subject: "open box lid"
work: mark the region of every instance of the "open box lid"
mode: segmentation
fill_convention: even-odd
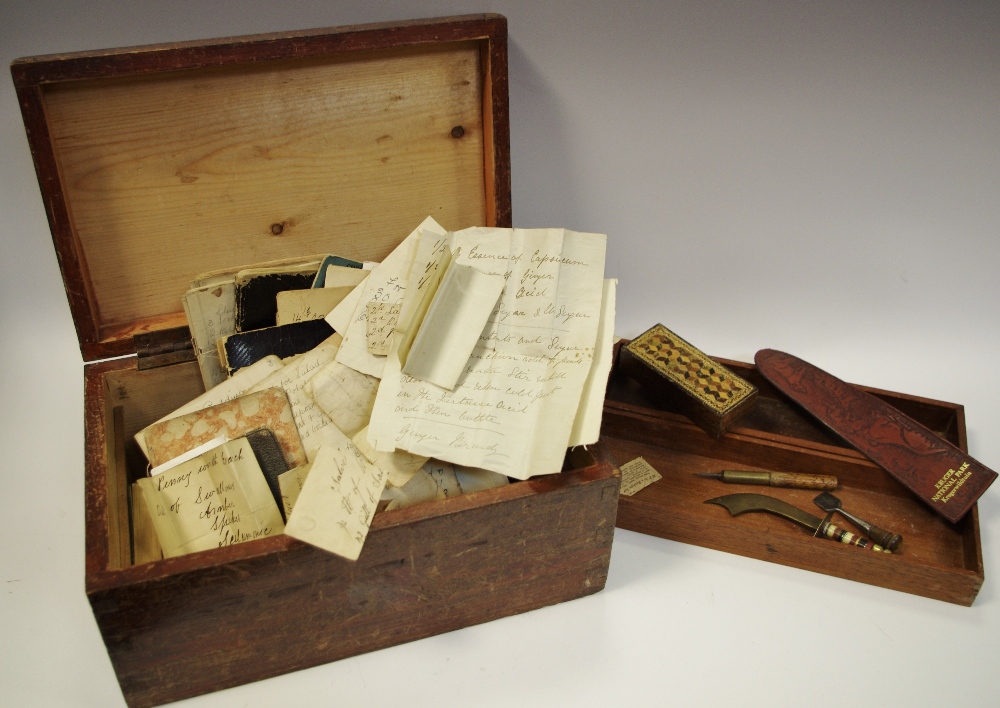
[[[511,226],[506,18],[492,14],[292,32],[17,59],[11,68],[84,361],[134,353],[133,336],[186,325],[181,299],[193,277],[203,272],[300,255],[332,253],[356,260],[380,260],[429,214],[451,231],[475,225]]]

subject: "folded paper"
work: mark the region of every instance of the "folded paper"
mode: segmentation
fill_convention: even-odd
[[[246,437],[226,443],[157,477],[139,479],[138,484],[164,556],[168,558],[192,552],[222,547],[281,533],[283,529],[282,518]]]
[[[353,437],[358,431],[367,426],[371,415],[379,383],[377,378],[356,371],[334,360],[316,372],[307,385],[307,392],[338,428],[348,437]]]
[[[605,285],[603,277],[606,236],[555,229],[523,230],[475,228],[442,237],[430,231],[420,235],[393,344],[388,356],[369,428],[368,442],[378,451],[401,449],[470,467],[486,469],[520,479],[560,471],[567,446],[597,441],[593,417],[599,416],[600,396],[589,396],[585,404],[587,423],[575,439],[572,435],[598,346],[610,350],[610,336],[597,341],[602,320],[613,316],[614,284]],[[439,272],[447,260],[440,251],[451,247],[457,262],[505,278],[506,285],[454,391],[403,374],[407,340],[412,341],[429,272]],[[600,389],[598,371],[591,384]],[[605,323],[607,333],[613,329],[613,323]]]
[[[465,467],[435,460],[430,460],[414,474],[408,483],[398,488],[389,488],[382,497],[390,499],[386,511],[403,508],[428,501],[440,500],[509,484],[508,477],[486,470]]]
[[[373,449],[367,440],[367,429],[362,429],[355,434],[352,441],[359,450],[371,463],[375,464],[387,472],[387,485],[393,487],[401,487],[407,484],[414,475],[427,463],[429,458],[399,450],[391,452],[380,452]]]
[[[255,385],[284,365],[277,356],[267,356],[250,366],[244,368],[235,373],[232,377],[223,381],[196,398],[155,422],[155,424],[232,400],[242,395]],[[136,434],[135,439],[140,448],[146,454],[145,434],[148,427]]]
[[[391,336],[398,318],[400,303],[386,303],[369,301],[366,306],[366,330],[367,348],[369,353],[379,356],[384,356],[388,354]]]
[[[327,443],[319,450],[292,509],[284,532],[290,536],[350,560],[358,559],[386,481],[387,473],[367,460],[346,438],[341,444]]]
[[[482,272],[471,266],[452,263],[445,272],[419,328],[402,369],[403,374],[415,377],[449,390],[454,388],[464,370],[504,288],[503,275]]]
[[[276,324],[279,326],[299,322],[322,319],[353,290],[353,285],[339,288],[318,288],[303,290],[291,290],[277,293],[276,299],[277,305]]]
[[[385,358],[369,353],[367,346],[367,302],[402,303],[405,286],[416,246],[422,232],[429,230],[444,236],[444,229],[429,216],[391,252],[370,274],[360,287],[360,293],[344,299],[325,319],[334,329],[342,334],[345,339],[336,360],[363,373],[380,378]]]
[[[307,463],[307,464],[287,471],[278,477],[278,482],[280,490],[285,520],[289,518],[311,468],[313,463]]]
[[[308,459],[313,460],[318,450],[331,435],[335,435],[334,441],[340,441],[344,436],[335,427],[330,419],[309,394],[307,390],[307,385],[311,378],[326,365],[333,362],[341,342],[340,335],[334,334],[318,346],[298,357],[255,386],[251,391],[257,391],[276,386],[286,393],[299,434]]]

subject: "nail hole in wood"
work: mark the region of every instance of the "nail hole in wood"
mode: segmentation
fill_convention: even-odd
[[[459,125],[452,128],[451,132],[451,136],[456,139],[458,139],[464,136],[465,132],[464,128],[460,125]]]
[[[270,228],[272,234],[277,236],[282,234],[284,227],[283,223],[273,223]]]

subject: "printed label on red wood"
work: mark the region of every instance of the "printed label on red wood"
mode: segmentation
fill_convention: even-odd
[[[793,356],[773,350],[760,350],[755,357],[756,364],[763,375],[780,390],[915,493],[937,513],[952,522],[960,520],[996,478],[997,474],[890,405]]]

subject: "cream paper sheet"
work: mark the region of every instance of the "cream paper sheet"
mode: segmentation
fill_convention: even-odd
[[[292,290],[277,293],[276,298],[277,307],[276,322],[278,326],[299,322],[322,319],[354,290],[354,286],[347,286],[339,288],[320,288]]]
[[[454,389],[495,307],[504,287],[503,275],[484,273],[471,266],[462,265],[456,262],[448,267],[421,323],[402,370],[405,375],[412,376],[449,390]]]
[[[138,483],[165,557],[173,557],[196,551],[226,546],[245,541],[282,533],[283,525],[280,513],[247,439],[243,437],[226,443],[157,477],[141,478]]]
[[[379,384],[379,379],[356,371],[334,360],[330,362],[316,373],[307,383],[306,391],[338,428],[348,437],[352,437],[360,430],[368,425]]]
[[[400,307],[399,303],[370,302],[366,303],[366,327],[368,352],[377,356],[387,356],[392,333],[397,321]]]
[[[428,458],[399,450],[391,452],[378,452],[367,442],[367,428],[358,431],[353,437],[352,441],[361,453],[372,463],[377,465],[387,472],[387,486],[397,488],[405,486],[428,460]]]
[[[338,332],[343,335],[344,340],[337,355],[337,361],[368,375],[381,377],[385,358],[370,353],[367,348],[367,335],[366,322],[368,302],[400,303],[403,299],[408,272],[413,261],[414,251],[421,234],[426,231],[444,235],[444,229],[428,216],[403,242],[380,263],[363,282],[326,317],[326,321]]]
[[[598,332],[603,310],[605,236],[553,229],[521,230],[475,228],[440,237],[431,232],[422,234],[407,284],[407,292],[369,427],[369,441],[376,450],[387,451],[397,448],[462,465],[487,469],[519,479],[560,471],[598,343]],[[426,273],[439,271],[446,259],[441,252],[443,243],[455,252],[455,262],[506,278],[506,285],[455,389],[451,391],[401,373],[421,308]]]
[[[285,526],[285,534],[350,560],[356,560],[359,556],[385,484],[387,473],[367,460],[348,439],[344,438],[339,442],[327,441],[319,451],[311,467]]]
[[[585,382],[579,405],[570,436],[569,447],[592,444],[599,438],[605,394],[613,360],[615,313],[617,279],[605,279],[603,285],[601,312],[594,359]]]
[[[306,479],[311,469],[312,463],[307,464],[296,467],[278,476],[278,483],[281,494],[283,507],[286,519],[290,516],[303,487]]]
[[[382,499],[388,499],[387,511],[406,507],[427,501],[440,500],[509,484],[506,476],[486,470],[465,467],[437,460],[430,460],[416,472],[408,483],[400,488],[387,488]]]

